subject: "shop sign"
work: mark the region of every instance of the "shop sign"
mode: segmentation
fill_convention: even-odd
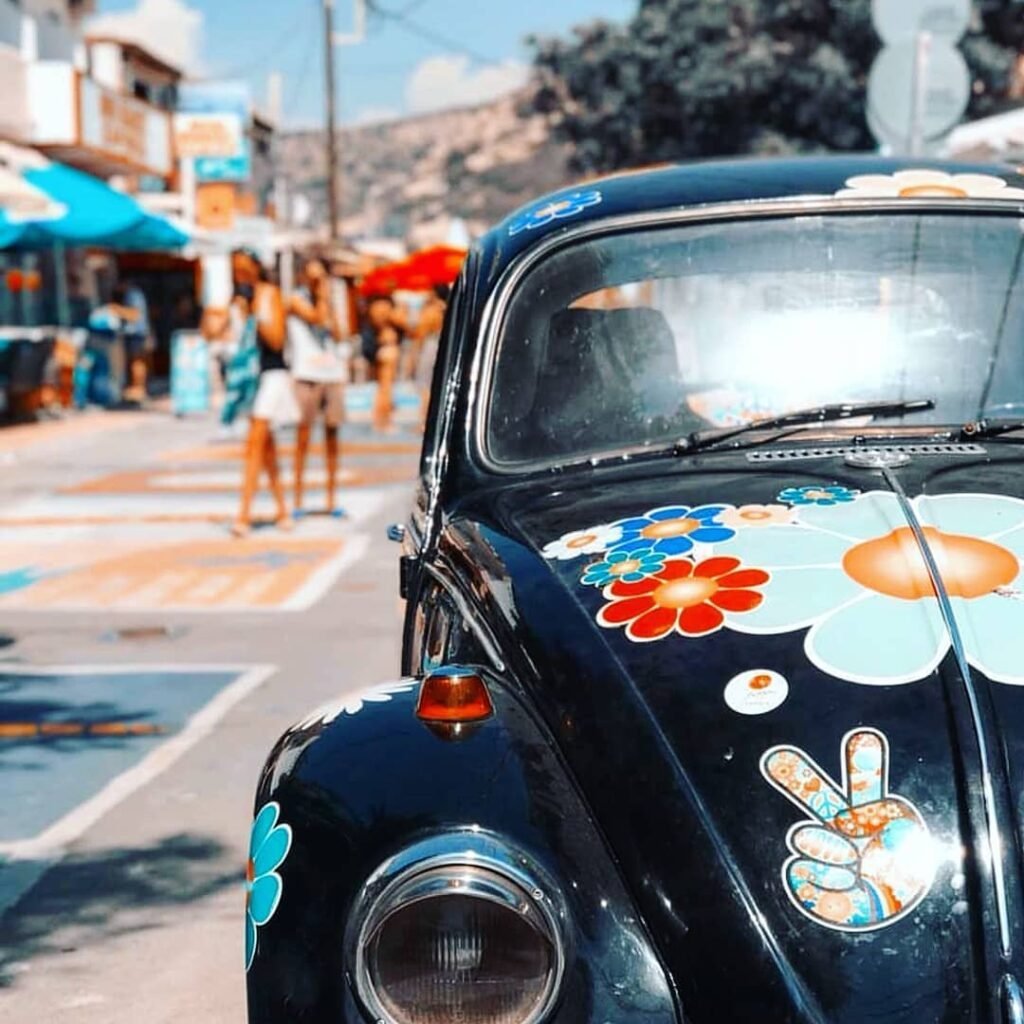
[[[174,123],[176,152],[179,157],[185,159],[210,158],[234,158],[241,154],[243,147],[243,137],[241,119],[235,114],[179,114],[175,116]]]
[[[102,87],[93,80],[83,76],[80,80],[80,143],[108,158],[124,162],[135,169],[142,169],[163,175],[170,173],[170,154],[166,115],[133,98],[117,94]]]

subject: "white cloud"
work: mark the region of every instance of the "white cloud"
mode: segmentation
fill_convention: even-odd
[[[523,86],[529,77],[529,68],[524,64],[513,60],[472,69],[469,58],[462,56],[438,56],[426,59],[418,65],[412,73],[406,87],[406,102],[410,112],[421,113],[452,107],[472,105],[489,101]]]
[[[133,9],[100,15],[90,19],[87,27],[89,34],[104,35],[139,43],[171,63],[193,74],[199,70],[204,24],[203,12],[189,6],[185,0],[138,0],[137,6]]]

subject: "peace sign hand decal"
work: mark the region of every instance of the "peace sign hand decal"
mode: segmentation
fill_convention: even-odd
[[[880,731],[864,728],[849,733],[843,740],[843,784],[839,787],[804,751],[790,746],[773,747],[761,757],[761,770],[767,781],[814,819],[798,823],[789,830],[786,843],[793,854],[783,865],[782,876],[788,895],[799,910],[813,920],[831,929],[854,932],[868,931],[891,925],[914,909],[929,891],[933,872],[930,835],[919,811],[908,799],[888,793],[888,741]]]

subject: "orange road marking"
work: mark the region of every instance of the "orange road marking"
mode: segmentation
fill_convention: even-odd
[[[244,446],[235,444],[223,444],[166,452],[158,456],[161,462],[225,462],[240,461],[244,456]],[[420,442],[380,441],[347,442],[343,440],[341,446],[341,456],[365,454],[396,455],[419,455],[421,448]],[[294,457],[295,449],[291,443],[278,446],[279,455],[289,459]],[[323,444],[310,444],[309,455],[312,457],[323,457],[325,450]]]
[[[196,480],[185,483],[176,483],[174,471],[139,470],[107,475],[62,489],[59,493],[71,495],[94,494],[171,494],[178,495],[201,494],[235,494],[240,488],[241,470],[236,481],[214,480]],[[403,464],[355,468],[342,466],[342,479],[338,482],[341,490],[371,485],[411,481],[415,476],[415,468],[410,461]],[[285,485],[290,486],[292,482],[290,471],[284,474]]]
[[[144,524],[174,524],[217,523],[226,524],[230,522],[230,516],[212,514],[150,514],[134,516],[108,516],[54,517],[39,516],[35,517],[12,517],[0,518],[0,527],[96,526],[103,526],[139,523]]]
[[[80,723],[74,722],[60,723],[0,722],[0,740],[81,736],[150,736],[163,734],[165,731],[162,726],[146,723],[104,722],[94,723]]]

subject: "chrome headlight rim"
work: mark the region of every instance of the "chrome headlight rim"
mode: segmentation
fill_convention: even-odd
[[[540,1004],[519,1024],[540,1024],[549,1016],[559,998],[570,953],[568,918],[561,892],[541,866],[509,841],[475,827],[436,835],[411,844],[380,865],[367,880],[353,908],[346,931],[346,964],[360,1002],[378,1024],[396,1024],[380,1000],[370,975],[367,952],[377,930],[395,913],[423,900],[451,895],[470,896],[492,902],[519,913],[551,944],[553,967]]]

